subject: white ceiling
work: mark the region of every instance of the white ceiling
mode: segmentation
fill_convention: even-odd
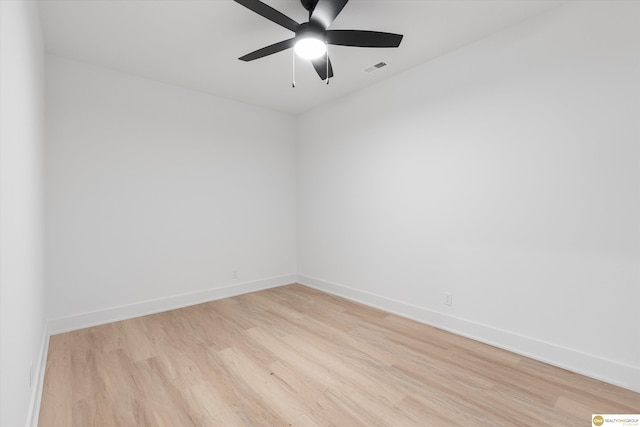
[[[288,50],[249,63],[238,61],[238,57],[262,47],[291,37],[293,33],[259,16],[231,0],[39,0],[46,52],[159,81],[289,113],[301,113],[341,96],[374,83],[562,4],[560,0],[351,0],[333,24],[331,29],[358,29],[384,31],[405,34],[399,49],[373,49],[329,46],[335,76],[327,87],[318,77],[310,63],[299,59],[296,63],[296,88],[292,89],[292,51]],[[299,22],[305,22],[308,17],[299,0],[264,0],[270,5]],[[391,65],[373,73],[364,73],[364,69],[382,60]]]

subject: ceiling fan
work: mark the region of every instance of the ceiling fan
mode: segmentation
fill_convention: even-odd
[[[314,67],[320,78],[327,81],[334,75],[327,49],[327,44],[356,47],[385,48],[395,48],[399,46],[404,35],[376,31],[356,30],[328,30],[330,26],[345,6],[349,0],[301,0],[303,7],[309,11],[309,22],[299,23],[268,5],[258,0],[234,0],[238,3],[269,20],[295,33],[294,37],[262,48],[238,58],[243,61],[252,61],[293,47],[296,54],[302,58],[311,60]]]

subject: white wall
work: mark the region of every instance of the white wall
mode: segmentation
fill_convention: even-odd
[[[2,0],[0,4],[0,382],[0,425],[4,427],[22,426],[26,423],[35,388],[30,387],[30,361],[34,362],[34,378],[38,374],[37,370],[43,345],[44,331],[44,295],[42,261],[43,243],[42,196],[43,106],[43,50],[37,6],[34,2]]]
[[[126,313],[111,311],[109,315],[123,317],[195,302],[194,298],[174,298],[197,292],[198,301],[216,296],[215,290],[232,286],[238,291],[294,282],[296,269],[294,117],[52,56],[47,56],[47,82],[46,218],[47,234],[48,316],[53,319],[93,313],[134,304],[134,308]],[[109,317],[80,317],[80,323],[109,321]],[[168,304],[148,305],[149,300],[168,299]],[[53,328],[72,328],[80,325],[72,323]]]
[[[483,40],[302,116],[299,121],[298,256],[301,282],[396,311],[492,343],[640,391],[640,167],[640,2],[595,1],[574,3]],[[453,307],[443,305],[446,291],[453,292]]]

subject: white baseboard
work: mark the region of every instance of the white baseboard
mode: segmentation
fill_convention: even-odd
[[[48,325],[45,324],[40,351],[38,356],[37,363],[35,367],[34,377],[35,379],[32,385],[29,407],[29,411],[27,417],[26,427],[37,427],[38,423],[40,404],[42,397],[45,371],[50,335],[48,329]]]
[[[469,338],[574,372],[634,391],[640,392],[640,368],[624,364],[515,333],[431,310],[348,287],[343,285],[304,275],[298,275],[298,283],[395,314]]]
[[[286,275],[247,282],[164,298],[140,302],[96,311],[81,313],[61,318],[49,319],[48,324],[48,332],[52,335],[123,320],[175,309],[220,299],[294,283],[296,282],[297,275]]]

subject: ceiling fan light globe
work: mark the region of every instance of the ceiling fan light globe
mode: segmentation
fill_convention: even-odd
[[[315,38],[307,37],[309,38],[303,38],[297,41],[294,47],[295,53],[302,58],[311,60],[319,58],[326,54],[327,48],[325,42],[319,39]]]

